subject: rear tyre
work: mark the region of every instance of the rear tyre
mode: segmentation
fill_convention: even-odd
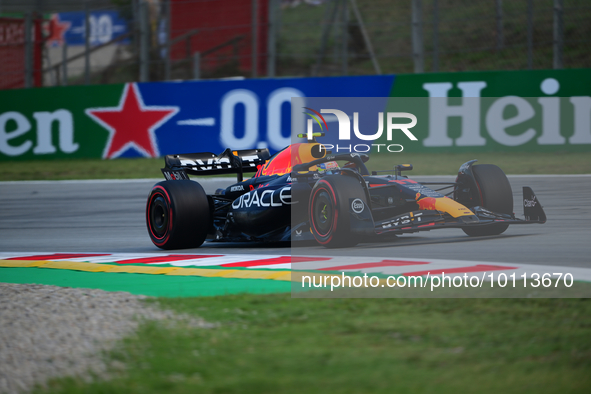
[[[195,182],[186,180],[179,180],[175,181],[163,181],[154,186],[148,198],[146,210],[146,221],[149,235],[155,246],[164,249],[198,248],[204,242],[212,222],[212,217],[207,196],[201,185]]]
[[[475,199],[478,203],[474,205],[479,205],[493,212],[507,214],[513,214],[513,196],[510,184],[504,172],[497,165],[484,164],[472,166],[472,170],[476,180],[477,188]],[[462,228],[468,236],[488,236],[502,234],[509,226],[508,224],[497,224],[483,227]]]
[[[363,189],[358,180],[352,177],[340,175],[327,176],[318,181],[311,192],[308,211],[311,229],[314,237],[318,243],[329,248],[337,248],[351,246],[355,246],[359,241],[351,234],[350,225],[350,209],[351,199],[357,200],[361,200],[363,204],[367,205],[365,194]]]

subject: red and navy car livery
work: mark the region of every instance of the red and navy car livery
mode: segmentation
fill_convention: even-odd
[[[209,152],[166,156],[163,171],[166,180],[155,185],[147,201],[146,218],[149,235],[155,245],[164,249],[199,247],[204,241],[281,241],[313,239],[327,247],[352,246],[366,238],[389,234],[399,234],[445,228],[461,228],[468,236],[484,236],[501,234],[512,224],[544,223],[547,217],[530,187],[523,187],[524,219],[517,218],[513,212],[513,193],[507,177],[499,167],[492,165],[474,165],[475,159],[461,166],[455,182],[420,183],[401,175],[403,171],[411,170],[413,165],[396,165],[389,171],[369,173],[365,163],[370,158],[365,154],[349,153],[332,155],[320,143],[294,143],[272,157],[267,149],[233,151],[228,149],[218,155]],[[200,184],[190,180],[188,175],[211,175],[237,173],[237,182],[212,194],[206,194]],[[243,173],[256,173],[251,179],[243,180]]]

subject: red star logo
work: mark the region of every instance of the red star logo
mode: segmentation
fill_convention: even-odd
[[[100,108],[90,108],[85,111],[87,115],[109,131],[110,135],[103,154],[103,158],[116,158],[132,147],[146,157],[155,157],[160,156],[156,142],[155,130],[171,118],[179,111],[178,107],[145,106],[136,83],[125,85],[118,107]]]
[[[47,43],[52,45],[63,44],[65,40],[64,39],[64,35],[69,29],[72,23],[68,21],[60,21],[59,14],[53,14],[49,22],[48,32]]]

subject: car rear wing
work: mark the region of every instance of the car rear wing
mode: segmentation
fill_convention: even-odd
[[[166,155],[165,160],[166,168],[162,169],[164,175],[168,179],[166,171],[181,172],[199,176],[227,174],[237,174],[238,183],[243,180],[243,173],[248,172],[256,172],[259,165],[263,165],[271,156],[268,149],[232,150],[228,148],[220,154],[216,155],[210,152],[205,152],[174,155]]]

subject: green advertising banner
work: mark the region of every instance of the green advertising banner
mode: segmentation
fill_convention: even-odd
[[[109,138],[109,132],[85,113],[87,109],[95,107],[111,107],[118,104],[124,85],[84,86],[8,90],[0,92],[0,160],[44,158],[99,158],[103,156],[103,152]]]
[[[553,70],[498,72],[477,72],[403,75],[397,76],[391,91],[387,112],[411,113],[417,117],[417,124],[411,129],[418,141],[411,141],[400,135],[396,141],[404,145],[404,152],[507,152],[536,151],[540,152],[561,151],[591,151],[591,69],[574,70]],[[383,138],[379,142],[386,143],[387,139]]]

